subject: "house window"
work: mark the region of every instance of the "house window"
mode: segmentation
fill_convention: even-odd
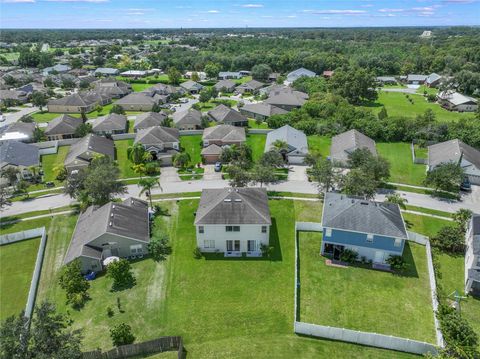
[[[233,231],[233,227],[231,226],[226,226],[225,228],[226,232],[232,232]]]
[[[367,234],[367,242],[369,243],[373,243],[373,234]]]
[[[247,244],[248,246],[248,251],[252,252],[261,250],[260,249],[260,242],[255,240],[248,240]]]
[[[198,228],[198,232],[201,234],[205,233],[204,232],[204,226],[199,226]]]
[[[403,241],[399,238],[395,238],[394,246],[396,247],[400,247],[402,242]]]
[[[240,232],[240,226],[233,226],[233,232]]]
[[[332,233],[332,229],[330,228],[326,228],[325,232],[325,236],[327,237],[331,237]]]
[[[240,232],[240,226],[227,226],[225,227],[226,231],[227,232]]]
[[[267,233],[267,226],[262,226],[261,231],[261,233]]]
[[[215,240],[204,240],[204,248],[207,249],[214,249],[215,247]]]
[[[136,244],[138,245],[132,245],[130,246],[130,250],[132,255],[138,254],[142,254],[143,252],[143,248],[141,244]]]

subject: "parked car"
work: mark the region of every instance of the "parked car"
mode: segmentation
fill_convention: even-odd
[[[470,192],[472,190],[471,187],[471,183],[467,180],[469,179],[465,179],[460,186],[460,189],[463,191]]]
[[[51,188],[55,187],[55,183],[50,181],[48,182],[46,182],[45,185],[47,188]]]
[[[216,172],[220,172],[222,168],[222,163],[220,162],[216,162],[214,166],[215,173]]]

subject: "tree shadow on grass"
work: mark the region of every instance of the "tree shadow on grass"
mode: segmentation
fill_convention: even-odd
[[[417,278],[419,277],[415,262],[415,260],[409,244],[410,243],[406,242],[405,245],[403,253],[403,257],[405,261],[406,265],[406,269],[400,272],[397,272],[393,273],[397,276],[402,277],[410,277]]]

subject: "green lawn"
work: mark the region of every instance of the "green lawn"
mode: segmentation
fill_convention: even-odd
[[[378,153],[390,162],[390,182],[400,183],[423,186],[423,181],[426,174],[426,165],[414,164],[409,143],[396,142],[398,143],[377,143],[376,145]]]
[[[406,97],[404,93],[379,91],[378,98],[375,102],[364,107],[372,109],[374,113],[378,113],[384,105],[389,116],[415,117],[419,114],[423,114],[428,109],[432,109],[435,114],[438,121],[445,122],[455,121],[464,118],[473,118],[472,114],[465,113],[451,112],[444,109],[438,104],[429,102],[422,96],[414,94],[408,96],[413,99],[414,104],[411,104]]]
[[[134,139],[127,139],[125,140],[119,140],[115,141],[116,157],[117,162],[120,170],[120,174],[121,178],[127,178],[138,177],[138,174],[135,173],[132,168],[132,162],[128,158],[127,151],[129,146],[133,145]]]
[[[131,84],[133,91],[138,92],[140,92],[144,90],[153,86],[153,84],[149,83],[133,83]]]
[[[391,335],[435,343],[435,334],[427,268],[425,247],[412,243],[406,243],[404,257],[409,266],[405,275],[395,275],[390,273],[359,267],[342,268],[327,266],[324,258],[319,254],[321,243],[321,233],[307,232],[299,232],[300,280],[301,284],[300,297],[300,321]]]
[[[249,118],[248,121],[248,127],[254,129],[267,129],[269,128],[267,122],[261,122],[259,125],[256,120]]]
[[[45,111],[41,111],[31,114],[32,117],[36,123],[41,123],[48,122],[55,118],[60,116],[62,114],[60,113],[52,113]],[[72,116],[76,117],[80,117],[80,115],[78,114],[69,114]]]
[[[264,152],[266,139],[266,135],[260,134],[248,134],[247,137],[246,144],[248,145],[252,148],[252,152],[253,160],[256,161],[260,159]]]
[[[415,157],[421,159],[428,159],[428,148],[426,147],[420,147],[419,145],[415,144],[414,147]]]
[[[41,155],[42,168],[44,172],[44,181],[48,182],[49,181],[55,181],[56,185],[60,185],[60,182],[55,179],[56,175],[54,169],[58,166],[62,166],[70,148],[70,146],[59,146],[56,154]]]
[[[20,53],[18,52],[3,52],[5,53],[0,53],[0,56],[4,56],[7,61],[13,61],[18,60]]]
[[[328,157],[330,154],[331,138],[329,137],[316,135],[312,135],[307,137],[309,149],[310,154],[311,153],[319,153],[324,157]]]
[[[191,136],[180,136],[180,145],[182,149],[190,155],[192,165],[193,164],[202,163],[201,153],[202,149],[201,145],[202,139],[202,135],[193,135]]]
[[[16,315],[25,309],[32,276],[40,241],[39,237],[1,246],[0,248],[0,322],[12,315]]]

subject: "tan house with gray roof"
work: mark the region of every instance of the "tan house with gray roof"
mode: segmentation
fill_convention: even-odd
[[[352,154],[355,150],[365,148],[369,150],[372,154],[376,156],[377,154],[375,143],[375,141],[358,131],[354,129],[345,132],[333,137],[332,140],[330,155],[330,159],[334,164],[342,167],[346,165],[350,154]]]
[[[64,165],[68,173],[72,173],[88,166],[93,158],[97,156],[108,156],[114,159],[115,157],[115,150],[113,141],[104,137],[98,136],[93,134],[89,134],[72,145],[71,146],[64,162]]]
[[[78,117],[74,117],[67,114],[62,114],[49,122],[45,131],[48,141],[74,138],[77,128],[83,124],[83,120]]]

